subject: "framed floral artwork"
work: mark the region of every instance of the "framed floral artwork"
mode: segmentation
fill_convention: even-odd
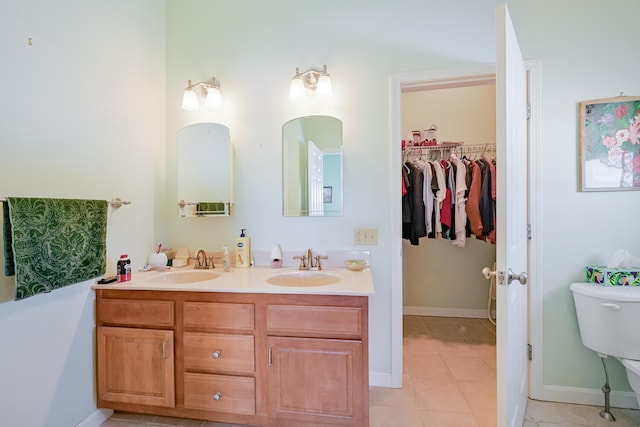
[[[581,163],[581,191],[611,191],[640,190],[640,97],[619,96],[621,97],[579,102],[580,123],[579,128]]]

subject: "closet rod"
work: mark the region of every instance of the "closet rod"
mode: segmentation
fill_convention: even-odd
[[[110,200],[106,200],[110,206],[114,208],[118,208],[122,206],[123,205],[128,205],[132,203],[130,201],[122,200],[119,198],[115,198]],[[1,202],[5,202],[8,200],[5,198],[0,198],[0,204]]]

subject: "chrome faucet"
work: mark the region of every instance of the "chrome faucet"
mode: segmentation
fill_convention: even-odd
[[[213,258],[208,258],[206,253],[203,249],[199,249],[197,252],[195,257],[196,263],[194,267],[196,269],[207,269],[211,268],[211,269],[215,268],[213,261]]]

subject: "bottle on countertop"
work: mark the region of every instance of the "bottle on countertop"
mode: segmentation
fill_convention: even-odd
[[[225,247],[223,247],[224,252],[223,255],[223,269],[225,272],[229,272],[230,270],[230,257],[229,253],[228,248],[226,245]]]
[[[116,266],[116,270],[118,282],[125,282],[131,280],[131,262],[127,254],[122,254]]]
[[[250,253],[250,238],[245,233],[246,229],[242,228],[240,236],[236,241],[236,261],[235,263],[236,267],[245,268],[250,267],[251,258]]]

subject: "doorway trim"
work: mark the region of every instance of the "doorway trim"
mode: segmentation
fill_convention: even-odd
[[[529,223],[533,232],[529,247],[529,341],[533,349],[533,356],[529,366],[529,396],[533,398],[541,398],[543,393],[543,341],[542,332],[543,328],[542,285],[540,281],[542,268],[540,180],[540,114],[535,107],[541,105],[540,62],[537,60],[525,61],[528,74],[528,89],[531,115],[529,120],[528,187]],[[495,65],[487,65],[450,69],[441,69],[399,73],[390,75],[391,116],[389,154],[390,162],[390,187],[391,200],[401,200],[401,187],[398,182],[401,172],[401,151],[399,143],[402,139],[401,108],[402,89],[430,88],[431,89],[481,84],[495,79]],[[403,368],[402,364],[403,344],[402,322],[403,308],[402,233],[402,220],[401,203],[391,203],[390,221],[391,239],[391,368],[390,386],[396,388],[402,387]]]

